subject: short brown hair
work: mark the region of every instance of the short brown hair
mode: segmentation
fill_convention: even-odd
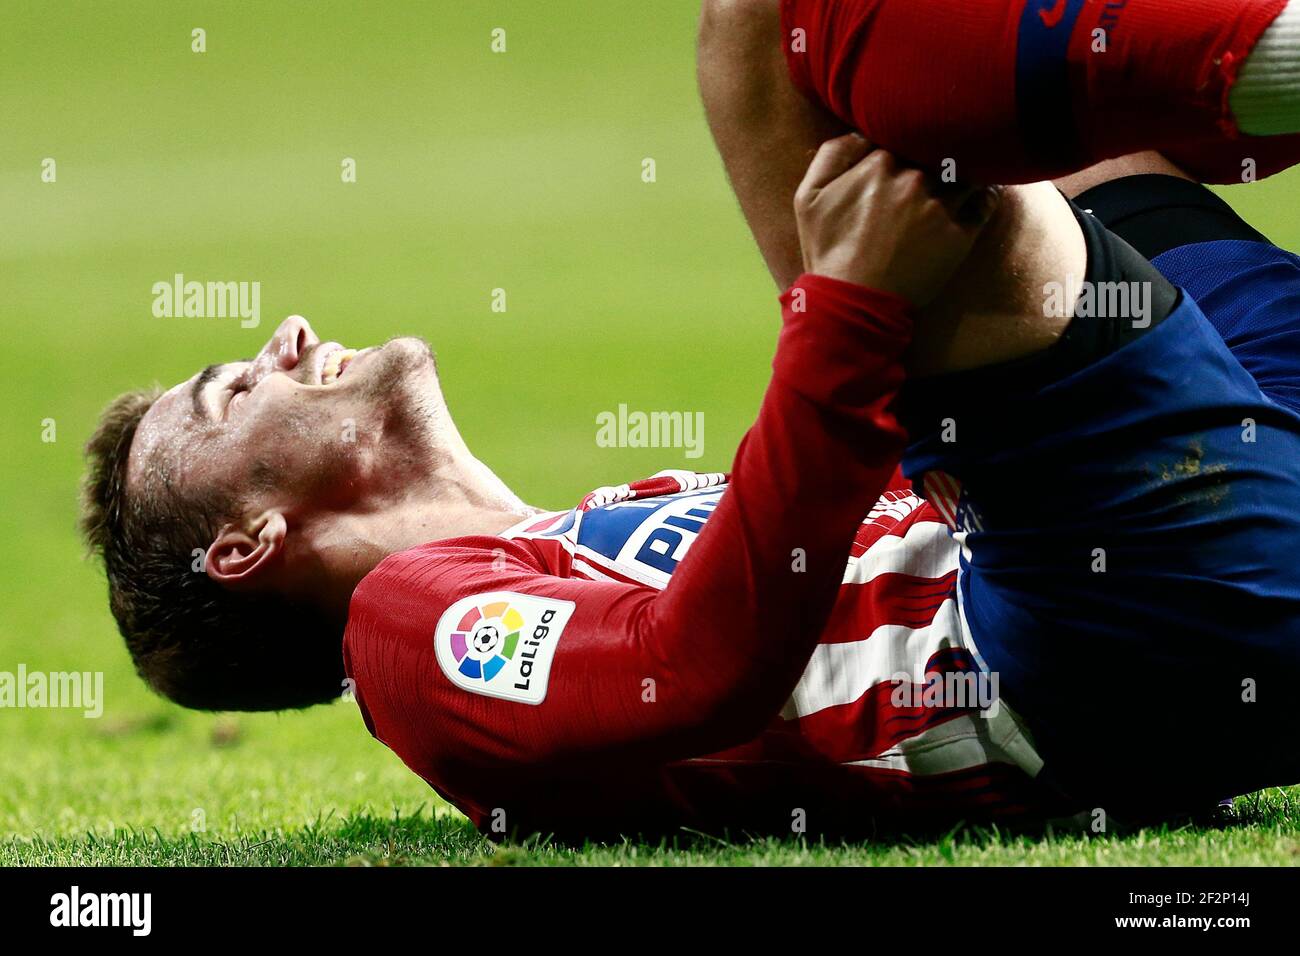
[[[339,697],[342,691],[341,626],[316,608],[296,605],[280,597],[234,594],[194,567],[222,524],[237,516],[239,502],[232,492],[176,488],[155,468],[147,468],[139,487],[128,490],[127,465],[137,426],[161,393],[157,387],[119,395],[105,410],[85,449],[87,462],[80,527],[91,550],[103,559],[107,575],[110,607],[139,675],[156,691],[184,706],[206,710],[276,710],[302,707]]]

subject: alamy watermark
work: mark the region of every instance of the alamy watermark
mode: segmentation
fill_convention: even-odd
[[[95,719],[101,717],[103,712],[103,672],[52,672],[28,671],[26,665],[20,663],[16,672],[0,671],[0,708],[82,709],[84,718]]]
[[[704,454],[704,412],[656,411],[648,412],[632,410],[625,404],[619,404],[617,411],[602,411],[596,415],[597,430],[596,443],[600,448],[682,448],[687,459],[697,459]]]
[[[94,928],[111,927],[131,928],[133,936],[148,936],[151,932],[152,893],[146,892],[81,892],[79,885],[72,885],[68,893],[54,893],[50,899],[51,910],[49,920],[51,926],[58,928],[90,927]]]
[[[239,318],[241,328],[256,328],[260,323],[261,285],[259,281],[187,281],[182,273],[176,273],[172,280],[155,282],[151,289],[153,295],[152,314],[157,318]]]
[[[1043,311],[1044,317],[1063,318],[1069,316],[1080,318],[1118,319],[1131,321],[1134,328],[1145,329],[1152,323],[1152,284],[1148,282],[1091,282],[1067,275],[1065,282],[1047,282],[1043,288],[1044,302]]]
[[[968,669],[968,671],[928,672],[924,684],[917,684],[910,675],[902,672],[893,675],[894,688],[891,694],[891,703],[898,708],[935,708],[957,710],[979,710],[982,717],[989,719],[997,717],[1000,711],[999,682],[998,672]]]

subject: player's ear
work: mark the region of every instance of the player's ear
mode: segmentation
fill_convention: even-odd
[[[279,511],[268,511],[257,518],[248,527],[226,526],[220,531],[206,553],[204,569],[209,577],[226,587],[234,589],[251,589],[263,582],[269,569],[275,565],[284,548],[288,523]]]

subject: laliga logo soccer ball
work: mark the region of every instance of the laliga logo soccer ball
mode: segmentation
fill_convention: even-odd
[[[479,607],[470,607],[449,637],[450,651],[457,664],[458,672],[469,679],[490,681],[503,671],[508,663],[515,658],[525,621],[521,612],[506,601],[494,601]]]
[[[471,643],[475,651],[485,656],[499,644],[500,634],[496,625],[486,624],[479,627],[474,633]]]

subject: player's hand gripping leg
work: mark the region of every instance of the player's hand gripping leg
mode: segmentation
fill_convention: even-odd
[[[947,187],[934,177],[898,161],[889,152],[875,148],[855,133],[825,142],[815,156],[795,196],[795,208],[806,271],[896,295],[915,308],[930,304],[969,256],[976,241],[998,206],[1001,190],[996,187]]]

